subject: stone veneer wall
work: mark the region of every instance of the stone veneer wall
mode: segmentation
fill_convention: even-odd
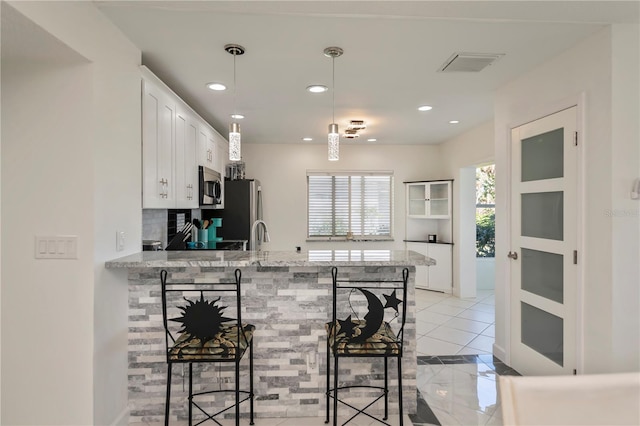
[[[324,325],[331,317],[331,267],[254,267],[242,267],[243,322],[250,322],[256,326],[254,337],[254,384],[256,417],[286,417],[323,416],[325,412],[326,362],[326,334]],[[130,422],[154,422],[163,420],[166,377],[165,339],[162,321],[159,268],[139,268],[129,270],[129,394]],[[404,414],[415,413],[417,404],[416,383],[416,356],[414,267],[409,267],[410,274],[403,368]],[[341,360],[339,381],[381,385],[383,376],[382,360],[352,358]],[[170,280],[192,280],[199,282],[233,279],[235,267],[191,267],[187,268],[167,268]],[[181,365],[174,365],[172,379],[171,421],[184,420],[187,415],[186,391],[188,384],[188,366],[184,366],[184,382]],[[375,274],[380,279],[399,279],[403,266],[339,267],[340,278],[356,279]],[[224,387],[232,374],[231,370],[214,366],[194,367],[194,388],[199,389],[202,384]],[[389,363],[390,379],[390,413],[397,413],[397,367],[394,359]],[[367,399],[367,391],[351,390],[348,399],[350,403],[358,404]],[[248,386],[248,360],[246,355],[241,364],[241,386]],[[382,413],[383,403],[381,399],[372,408],[372,412]],[[241,405],[242,417],[248,417],[248,402]],[[338,414],[351,415],[354,411],[342,406]],[[317,360],[315,372],[313,368],[313,360]],[[195,418],[201,418],[194,409]]]

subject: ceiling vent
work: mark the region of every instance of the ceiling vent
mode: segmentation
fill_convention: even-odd
[[[479,72],[503,56],[505,54],[483,53],[465,53],[457,52],[447,59],[443,65],[438,70],[438,72]]]

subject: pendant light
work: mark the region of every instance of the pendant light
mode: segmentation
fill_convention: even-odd
[[[230,124],[229,131],[229,161],[241,161],[241,136],[239,123],[234,121]],[[242,46],[235,44],[228,44],[224,46],[225,51],[233,55],[234,60],[233,65],[233,91],[234,89],[233,114],[234,120],[237,116],[236,111],[236,56],[244,54],[246,50]]]
[[[328,161],[337,161],[339,158],[339,133],[338,126],[335,122],[335,58],[341,56],[343,53],[343,49],[336,47],[329,47],[324,50],[324,55],[328,57],[332,58],[332,122],[328,128]]]

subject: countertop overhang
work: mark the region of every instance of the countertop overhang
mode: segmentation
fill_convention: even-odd
[[[386,266],[390,265],[425,266],[435,265],[435,260],[410,250],[312,250],[305,252],[281,251],[212,251],[188,250],[186,251],[145,251],[112,260],[105,263],[105,268],[144,268],[167,267],[247,267],[251,266],[268,267],[311,266]]]

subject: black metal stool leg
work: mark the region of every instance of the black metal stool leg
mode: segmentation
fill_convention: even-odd
[[[397,357],[398,367],[398,386],[399,408],[399,415],[400,417],[399,422],[399,426],[403,426],[403,404],[402,381],[402,372],[401,357]]]
[[[338,403],[338,378],[339,364],[338,357],[334,355],[334,388],[333,390],[334,394],[333,409],[334,407],[333,418],[333,426],[337,426]]]
[[[386,356],[384,359],[384,415],[383,420],[387,420],[388,418],[388,359]]]
[[[249,376],[250,384],[250,425],[254,425],[254,389],[253,372],[254,368],[253,359],[253,338],[250,343],[249,349],[250,377]]]
[[[240,393],[239,389],[240,385],[240,375],[239,366],[240,360],[236,354],[235,369],[235,426],[239,426],[240,408],[239,404],[240,402]]]
[[[165,426],[169,426],[170,401],[171,387],[172,364],[168,362],[167,369],[167,383],[166,390],[165,413]]]
[[[189,363],[189,382],[188,387],[189,385],[188,392],[188,416],[189,414],[188,425],[192,426],[192,407],[193,403],[192,401],[193,397],[192,386],[192,363]]]
[[[326,414],[325,423],[328,424],[329,420],[330,408],[329,410],[330,399],[329,395],[330,389],[330,372],[331,368],[330,357],[330,352],[329,341],[327,338],[327,343],[326,347],[327,351],[326,362]]]

